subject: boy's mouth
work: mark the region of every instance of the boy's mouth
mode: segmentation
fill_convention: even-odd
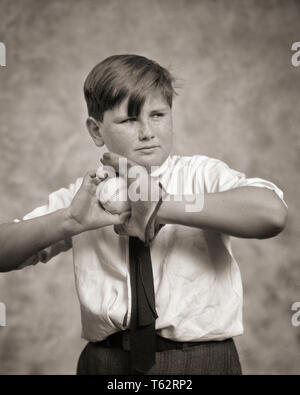
[[[159,147],[158,145],[151,145],[147,146],[136,149],[138,151],[145,151],[152,150]]]
[[[151,155],[151,154],[155,153],[156,149],[160,146],[153,146],[155,145],[151,146],[140,148],[135,151],[139,151],[137,152],[147,155]]]

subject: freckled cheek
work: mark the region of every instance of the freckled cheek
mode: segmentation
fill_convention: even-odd
[[[116,131],[112,131],[109,136],[107,134],[106,139],[105,143],[107,147],[110,151],[115,152],[121,155],[125,155],[129,149],[132,144],[131,139],[130,141],[130,136],[126,136],[126,134],[119,132],[121,131],[114,132]]]
[[[171,126],[168,124],[162,124],[158,130],[157,132],[157,136],[159,136],[159,139],[164,142],[171,142],[172,140],[173,135],[172,126]]]

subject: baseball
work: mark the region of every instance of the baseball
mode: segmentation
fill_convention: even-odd
[[[130,204],[127,198],[127,185],[126,181],[122,178],[118,177],[114,177],[112,178],[108,178],[103,181],[97,186],[96,193],[97,198],[101,203],[104,209],[113,214],[121,214],[122,212],[130,210]]]

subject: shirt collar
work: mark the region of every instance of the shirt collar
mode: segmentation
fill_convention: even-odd
[[[170,154],[167,158],[159,167],[155,168],[155,170],[151,172],[151,176],[154,177],[158,177],[165,173],[168,168],[169,164],[171,160]]]

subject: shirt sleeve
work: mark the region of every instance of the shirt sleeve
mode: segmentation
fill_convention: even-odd
[[[48,198],[48,203],[35,209],[23,217],[22,220],[23,221],[45,215],[56,211],[57,210],[68,207],[80,187],[82,183],[83,178],[78,178],[74,184],[70,184],[68,188],[62,188],[50,194]],[[33,255],[19,265],[17,269],[21,269],[25,267],[30,265],[34,265],[40,262],[46,263],[52,258],[57,255],[61,252],[69,250],[72,246],[72,239],[71,238],[62,240],[44,249]],[[15,219],[14,222],[20,222],[20,219]]]
[[[281,200],[286,207],[288,207],[284,199],[284,195],[282,190],[278,188],[275,184],[267,180],[260,178],[247,178],[245,174],[236,170],[230,168],[227,164],[222,161],[215,159],[209,159],[206,163],[201,170],[201,175],[203,178],[204,185],[204,189],[206,193],[212,193],[225,191],[239,187],[247,186],[251,186],[267,188],[273,190],[276,194]]]

